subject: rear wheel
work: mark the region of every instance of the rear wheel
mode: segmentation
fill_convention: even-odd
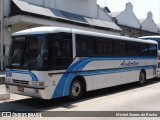
[[[79,99],[82,95],[83,94],[82,83],[80,82],[81,81],[77,79],[73,81],[70,87],[70,93],[69,97],[74,100],[75,100]]]
[[[139,76],[139,80],[138,84],[142,86],[143,85],[145,84],[146,78],[145,72],[141,71]]]

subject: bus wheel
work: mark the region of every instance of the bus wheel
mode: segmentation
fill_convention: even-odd
[[[74,100],[75,100],[79,99],[82,95],[83,94],[82,83],[77,79],[73,81],[70,87],[70,93],[69,97]]]
[[[142,86],[143,85],[144,85],[146,80],[146,76],[144,71],[141,71],[139,76],[139,80],[138,84]]]

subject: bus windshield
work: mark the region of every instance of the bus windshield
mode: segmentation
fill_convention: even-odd
[[[46,46],[47,45],[45,39],[45,35],[28,35],[26,36],[15,36],[12,38],[13,40],[11,48],[9,60],[9,64],[12,66],[27,67],[30,69],[34,69],[43,68],[47,65],[44,65],[44,59],[47,55],[48,54]]]

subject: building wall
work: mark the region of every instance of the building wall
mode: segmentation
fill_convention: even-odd
[[[65,11],[73,13],[75,13],[86,16],[94,17],[94,18],[96,17],[94,13],[95,13],[95,5],[93,6],[93,5],[95,2],[95,0],[22,0],[22,1],[30,3],[36,5],[49,8],[54,8]],[[90,7],[91,5],[92,7]],[[92,14],[89,14],[90,13]]]
[[[4,43],[3,43],[5,48],[4,59],[4,63],[5,65],[8,64],[9,53],[11,42],[11,37],[12,31],[8,31],[8,28],[6,27],[4,27]]]
[[[124,10],[120,15],[116,17],[117,23],[121,25],[135,28],[140,29],[140,23],[136,16],[135,15],[133,11],[133,5],[131,3],[127,3],[126,6],[125,12]]]
[[[98,6],[97,5],[98,9],[98,19],[102,20],[106,20],[107,21],[112,22],[112,18],[106,13]]]
[[[0,41],[2,41],[4,41],[4,43],[2,43],[2,44],[6,45],[4,44],[11,44],[7,42],[10,42],[10,38],[11,34],[9,33],[7,29],[9,29],[3,25],[5,24],[3,23],[1,23],[3,27],[3,29],[2,31],[0,26]],[[8,17],[10,12],[10,0],[3,0],[3,9],[1,5],[0,6],[0,10],[3,11],[3,18],[6,17]],[[2,16],[1,18],[2,12],[0,12],[0,21],[2,21]],[[0,46],[0,53],[1,51],[1,45]],[[2,5],[2,0],[0,0],[1,1],[0,5],[1,3]],[[9,51],[7,48],[7,53]],[[0,45],[1,43],[2,42],[0,42]]]
[[[142,30],[144,30],[152,32],[158,33],[158,27],[157,29],[156,25],[152,24],[149,24],[152,22],[146,20],[146,22],[145,20],[143,24],[142,25]],[[155,22],[153,20],[150,21]]]
[[[0,3],[0,22],[1,20],[1,8],[2,10],[1,5],[1,0]]]
[[[3,6],[4,10],[4,16],[7,17],[9,16],[10,10],[10,6],[11,0],[4,0],[4,8]]]
[[[4,4],[3,5],[3,10],[4,9],[3,11],[4,17],[8,17],[10,12],[10,6],[11,0],[3,0]],[[1,7],[2,0],[0,0],[0,9],[1,11],[2,7],[1,9],[2,5]],[[1,16],[1,12],[0,12],[0,16]]]
[[[23,0],[21,1],[27,2],[31,4],[37,5],[40,6],[49,8],[53,8],[68,12],[81,15],[93,18],[98,19],[104,20],[111,21],[111,18],[107,15],[105,15],[103,11],[102,12],[96,2],[96,0]]]
[[[143,21],[145,22],[142,22],[141,26],[143,27],[140,29],[144,30],[157,33],[159,32],[158,27],[154,21],[152,17],[152,12],[148,12],[147,14],[147,18]]]

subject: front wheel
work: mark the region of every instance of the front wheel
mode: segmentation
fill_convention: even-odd
[[[141,71],[139,76],[139,80],[138,84],[142,86],[143,85],[144,85],[146,80],[146,76],[144,72],[142,71]]]
[[[83,94],[82,83],[77,79],[78,80],[74,80],[71,85],[70,88],[70,92],[69,97],[74,100],[75,100],[79,99],[82,95]]]

